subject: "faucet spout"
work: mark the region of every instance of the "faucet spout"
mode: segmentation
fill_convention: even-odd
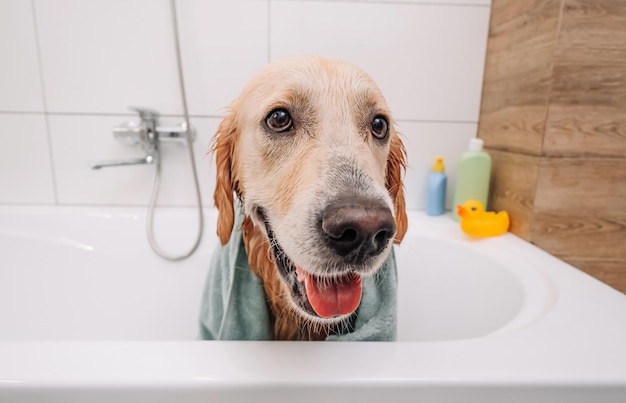
[[[153,164],[158,161],[159,156],[160,142],[177,143],[190,146],[195,139],[196,135],[195,131],[193,127],[188,127],[185,121],[177,126],[160,126],[158,121],[159,115],[158,111],[147,108],[131,107],[130,109],[139,113],[140,120],[138,122],[132,120],[124,123],[113,128],[114,138],[129,145],[140,145],[147,155],[141,158],[123,160],[119,159],[93,162],[88,162],[91,169],[97,170],[105,167],[139,165]]]
[[[149,154],[142,158],[130,159],[124,160],[118,159],[96,162],[90,162],[90,167],[95,170],[107,167],[123,166],[136,165],[143,165],[152,164],[156,162],[156,155],[152,154]]]

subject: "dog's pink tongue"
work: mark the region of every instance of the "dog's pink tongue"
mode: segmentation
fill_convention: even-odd
[[[361,277],[355,274],[350,274],[330,282],[328,280],[320,279],[310,275],[304,271],[297,268],[298,280],[304,280],[306,292],[310,303],[315,312],[321,317],[328,318],[340,315],[345,315],[354,312],[361,302],[362,288]]]

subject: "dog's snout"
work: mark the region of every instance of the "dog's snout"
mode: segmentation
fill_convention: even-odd
[[[378,255],[384,250],[391,238],[395,235],[396,229],[394,218],[389,208],[381,202],[370,200],[349,198],[336,201],[330,204],[323,212],[321,226],[326,244],[348,262],[355,264],[362,263],[366,258]]]

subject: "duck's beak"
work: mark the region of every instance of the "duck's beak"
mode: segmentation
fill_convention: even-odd
[[[463,206],[459,205],[457,205],[457,214],[462,217],[466,214],[466,210]]]

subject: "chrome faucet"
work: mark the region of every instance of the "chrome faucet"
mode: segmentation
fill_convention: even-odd
[[[118,126],[113,127],[113,134],[114,138],[131,146],[141,145],[146,154],[144,157],[140,158],[120,160],[120,159],[102,161],[98,162],[90,162],[91,169],[99,169],[104,167],[137,165],[152,164],[156,162],[159,157],[159,146],[160,142],[171,142],[187,145],[187,139],[186,133],[190,132],[190,140],[193,142],[197,136],[193,128],[188,128],[186,123],[184,122],[177,126],[169,127],[159,126],[158,119],[160,115],[158,111],[147,108],[135,107],[128,107],[139,114],[139,122],[132,120],[125,122]]]

